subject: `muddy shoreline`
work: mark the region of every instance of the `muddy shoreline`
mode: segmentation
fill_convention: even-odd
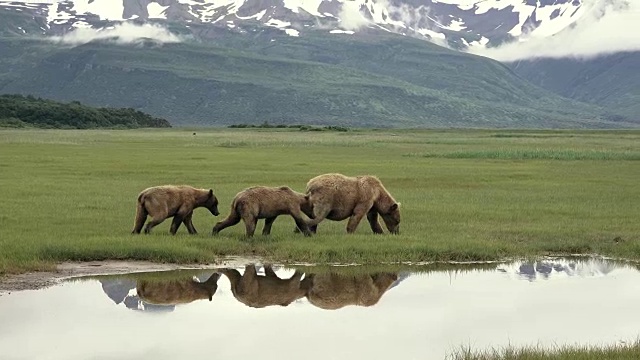
[[[184,269],[210,269],[220,267],[238,267],[246,265],[248,263],[263,263],[263,259],[244,257],[229,257],[216,262],[204,264],[183,264],[157,263],[145,261],[114,261],[66,262],[58,264],[55,271],[32,272],[13,275],[8,275],[0,277],[0,295],[16,291],[31,290],[41,289],[55,285],[66,279],[76,277],[98,275],[114,275],[138,272],[161,271]]]

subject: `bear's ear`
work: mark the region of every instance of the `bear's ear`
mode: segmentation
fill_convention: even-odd
[[[398,203],[394,203],[389,209],[389,212],[392,212],[397,210],[398,208],[399,203],[398,205]]]
[[[214,190],[210,189],[208,195],[209,197],[213,197],[213,191]]]

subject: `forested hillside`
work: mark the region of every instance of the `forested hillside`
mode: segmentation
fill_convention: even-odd
[[[167,120],[154,117],[131,108],[97,108],[86,106],[76,101],[64,103],[29,96],[15,95],[0,95],[0,126],[11,127],[69,128],[86,129],[95,128],[130,128],[153,127],[172,127]]]

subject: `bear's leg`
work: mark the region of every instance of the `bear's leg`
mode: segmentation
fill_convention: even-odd
[[[144,231],[145,234],[149,234],[151,232],[152,228],[158,225],[164,221],[165,219],[165,217],[160,218],[158,217],[153,217],[147,224]]]
[[[242,216],[242,219],[245,223],[246,231],[246,235],[247,237],[251,237],[254,235],[257,223],[257,219],[253,216],[249,214],[247,214]]]
[[[382,234],[383,230],[378,220],[378,213],[375,209],[371,209],[367,214],[367,219],[371,227],[372,231],[376,234]]]
[[[347,233],[354,233],[358,225],[367,212],[367,208],[364,207],[359,205],[360,206],[356,206],[353,213],[349,219],[347,226]]]
[[[214,235],[218,233],[222,230],[228,227],[235,225],[239,223],[241,219],[234,210],[233,210],[229,216],[225,219],[215,224],[215,225],[212,230],[212,235]]]
[[[294,219],[297,227],[301,231],[302,231],[305,236],[311,236],[311,232],[307,223],[301,218],[300,218],[293,216]]]
[[[275,215],[274,217],[270,217],[265,219],[265,222],[262,233],[264,235],[269,235],[271,230],[272,225],[276,218],[277,218]]]
[[[258,286],[257,277],[257,270],[254,264],[250,264],[245,266],[245,270],[242,276],[240,283],[240,290],[242,294],[248,294],[257,292],[257,284]]]
[[[183,222],[187,229],[190,234],[197,234],[197,232],[192,222],[192,213],[191,213],[184,217],[184,219]]]
[[[143,204],[138,204],[136,208],[136,212],[134,224],[134,228],[132,231],[133,234],[140,234],[145,222],[148,215],[148,213],[146,209]]]
[[[183,220],[182,216],[179,215],[179,214],[175,214],[173,218],[170,230],[171,235],[175,235]]]
[[[264,264],[265,275],[271,277],[276,277],[277,279],[277,276],[274,270],[273,269],[271,264]]]
[[[314,226],[309,226],[309,229],[312,234],[314,234],[318,231],[317,230],[318,225],[312,225]],[[300,233],[301,231],[299,227],[297,225],[294,230],[294,233]]]

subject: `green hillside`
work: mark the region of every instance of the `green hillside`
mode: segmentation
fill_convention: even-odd
[[[640,52],[631,52],[629,53],[622,53],[585,60],[575,59],[544,59],[514,62],[508,65],[516,72],[533,83],[563,96],[594,104],[617,111],[631,119],[640,120]]]
[[[69,103],[63,103],[37,98],[30,96],[26,97],[19,95],[0,95],[0,126],[7,127],[22,127],[29,126],[45,128],[75,128],[79,129],[102,128],[130,128],[153,127],[172,127],[166,120],[152,117],[139,111],[128,108],[94,108],[83,105],[76,101]]]
[[[456,52],[425,42],[394,35],[355,37],[319,33],[301,38],[294,38],[267,30],[256,30],[254,35],[224,33],[213,40],[159,45],[152,42],[125,46],[94,42],[76,48],[16,37],[0,38],[0,51],[6,55],[0,59],[0,93],[29,94],[64,101],[76,100],[96,106],[129,107],[168,119],[175,125],[215,125],[268,123],[335,125],[365,127],[446,127],[579,128],[634,127],[640,123],[606,121],[607,110],[560,97],[530,84],[496,61]]]

